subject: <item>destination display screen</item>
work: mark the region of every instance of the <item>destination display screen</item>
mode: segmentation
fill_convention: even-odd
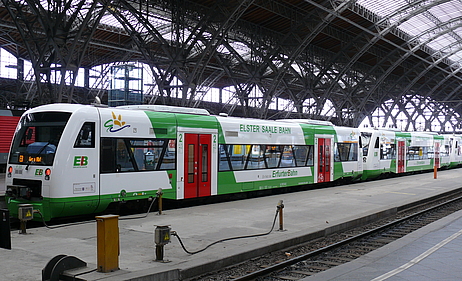
[[[42,159],[44,159],[40,156],[35,156],[35,157],[23,155],[24,154],[20,154],[18,160],[21,163],[37,163],[42,162]]]

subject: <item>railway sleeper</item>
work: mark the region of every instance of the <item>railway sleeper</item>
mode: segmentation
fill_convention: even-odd
[[[396,239],[389,238],[385,237],[383,237],[375,239],[376,242],[383,243],[385,245],[390,243],[396,240]]]
[[[334,260],[337,260],[343,263],[341,263],[341,264],[349,262],[353,260],[354,259],[348,258],[347,258],[336,256],[332,256],[334,257],[330,257]]]
[[[355,253],[359,253],[359,256],[362,256],[364,254],[369,252],[369,251],[364,249],[358,248],[356,247],[362,247],[360,246],[353,246],[353,247],[347,250],[349,254]]]
[[[376,246],[361,246],[361,248],[360,246],[361,250],[366,250],[364,251],[370,252],[375,250],[379,248]]]
[[[346,256],[346,257],[351,259],[349,260],[353,260],[357,258],[362,256],[362,254],[360,254],[352,252],[345,252],[343,253],[337,253],[340,255]]]
[[[339,265],[344,263],[342,262],[335,262],[331,260],[319,260],[317,262],[328,265],[333,266],[337,266]],[[328,258],[330,259],[330,257]]]
[[[284,276],[276,276],[276,278],[283,280],[298,280],[302,279],[300,277]]]
[[[324,266],[314,265],[309,265],[308,267],[311,269],[318,271],[324,271],[330,269],[331,267]]]
[[[293,270],[290,272],[296,273],[294,274],[299,274],[309,276],[316,274],[313,272],[301,270]]]
[[[390,233],[382,236],[387,237],[392,237],[389,239],[393,239],[390,241],[394,241],[395,240],[403,237],[403,235],[393,234],[395,233]]]
[[[375,240],[376,239],[368,241],[368,245],[369,244],[377,248],[379,248],[387,244],[388,243],[385,243],[381,241]]]
[[[416,230],[412,229],[406,229],[408,230],[396,231],[393,233],[396,235],[400,235],[404,236]]]

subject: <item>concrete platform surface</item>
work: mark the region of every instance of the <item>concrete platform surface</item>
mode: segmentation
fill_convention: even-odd
[[[379,249],[372,252],[353,261],[301,280],[306,281],[326,281],[330,280],[343,281],[360,281],[364,280],[381,281],[385,280],[392,281],[427,281],[442,280],[453,281],[462,280],[462,210],[418,230]]]
[[[317,232],[331,232],[353,220],[389,210],[422,199],[462,187],[462,174],[460,169],[438,172],[438,179],[433,180],[433,173],[429,173],[300,192],[215,204],[172,210],[165,210],[162,215],[150,214],[147,218],[119,221],[120,245],[119,270],[109,273],[94,272],[78,276],[87,280],[177,280],[180,276],[185,277],[212,269],[218,269],[229,264],[289,245],[293,242],[303,240]],[[52,229],[44,228],[29,229],[25,235],[12,232],[12,250],[0,249],[2,264],[0,268],[0,280],[41,280],[41,271],[49,260],[59,254],[74,256],[90,264],[88,269],[96,269],[96,221],[89,223]],[[218,240],[238,236],[264,233],[270,230],[276,211],[276,206],[279,200],[284,200],[284,231],[277,231],[277,222],[274,231],[265,236],[227,241],[217,244],[202,252],[195,255],[185,254],[176,237],[172,237],[172,243],[165,246],[164,259],[169,262],[155,262],[154,228],[158,225],[168,225],[179,234],[188,250],[193,251],[201,249]]]

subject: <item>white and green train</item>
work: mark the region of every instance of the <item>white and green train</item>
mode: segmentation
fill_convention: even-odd
[[[363,155],[364,169],[362,179],[369,179],[390,174],[407,173],[433,169],[436,165],[437,168],[453,168],[462,165],[461,135],[439,135],[435,133],[423,132],[404,132],[389,130],[362,130],[361,135],[361,140],[363,151]]]
[[[26,111],[21,118],[14,136],[7,165],[6,188],[6,200],[11,214],[16,217],[19,204],[29,203],[47,220],[58,217],[101,212],[112,203],[135,201],[156,196],[156,192],[161,188],[166,199],[185,199],[335,181],[341,179],[365,179],[385,173],[398,173],[432,168],[436,154],[441,164],[457,166],[462,160],[442,152],[447,146],[460,156],[460,138],[421,134],[379,131],[363,132],[356,128],[336,127],[329,122],[304,120],[283,120],[273,121],[210,115],[206,110],[153,105],[125,106],[112,108],[88,105],[62,104],[49,104]],[[411,151],[423,159],[405,159],[402,170],[400,153],[411,155]],[[433,150],[434,143],[440,143],[439,155]],[[404,152],[396,152],[401,149],[404,140]],[[41,219],[35,214],[35,219]]]

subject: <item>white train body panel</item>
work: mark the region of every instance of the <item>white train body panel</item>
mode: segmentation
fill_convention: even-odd
[[[299,124],[284,122],[278,122],[277,124],[273,121],[253,119],[249,119],[229,117],[224,117],[216,116],[222,128],[225,140],[227,144],[264,144],[277,145],[282,144],[303,145],[306,143],[302,129]]]

